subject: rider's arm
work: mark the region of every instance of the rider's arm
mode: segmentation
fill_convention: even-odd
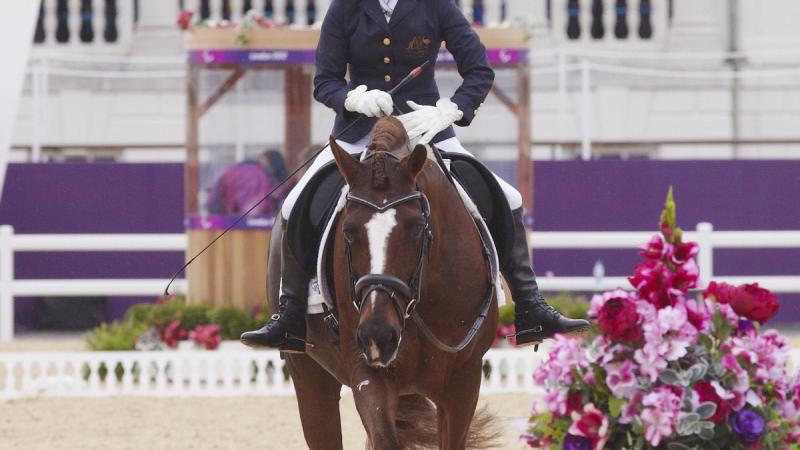
[[[491,88],[494,78],[494,72],[488,61],[485,48],[465,17],[452,0],[437,0],[439,8],[438,15],[443,39],[446,43],[446,47],[453,56],[457,65],[457,69],[464,81],[451,98],[463,113],[463,117],[454,124],[461,126],[468,126],[474,118],[476,112],[487,96]]]
[[[345,34],[344,9],[341,0],[333,0],[323,21],[320,37],[316,51],[316,71],[314,79],[314,98],[318,101],[331,108],[340,116],[347,117],[353,114],[344,108],[344,103],[350,88],[345,80],[348,58],[348,41]]]

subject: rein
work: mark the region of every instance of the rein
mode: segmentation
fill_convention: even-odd
[[[488,277],[489,281],[480,313],[461,342],[455,346],[448,345],[437,337],[416,310],[420,300],[425,255],[429,253],[433,237],[429,227],[430,205],[426,196],[422,191],[416,190],[409,193],[400,195],[379,204],[352,193],[347,193],[346,200],[364,206],[377,212],[383,212],[406,202],[416,200],[420,202],[424,223],[422,242],[420,246],[416,268],[408,283],[392,275],[386,274],[368,274],[360,277],[356,276],[352,266],[352,259],[349,241],[345,239],[345,254],[348,266],[349,290],[354,307],[360,313],[368,296],[375,291],[381,291],[387,293],[395,308],[404,330],[407,319],[411,318],[423,334],[436,348],[449,353],[455,353],[462,350],[471,343],[488,315],[494,295],[495,281],[492,276],[492,262],[485,234],[479,231],[484,252],[484,256],[490,269]],[[407,299],[405,306],[401,299]]]

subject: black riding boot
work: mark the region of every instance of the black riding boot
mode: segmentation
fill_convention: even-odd
[[[512,211],[514,222],[514,241],[508,262],[502,271],[504,277],[509,286],[515,306],[516,341],[518,346],[536,344],[559,333],[569,333],[582,331],[591,325],[588,321],[580,319],[570,319],[565,317],[545,302],[539,291],[534,272],[531,265],[525,230],[522,219],[522,207]]]
[[[266,347],[275,348],[288,353],[305,353],[306,340],[306,322],[305,317],[307,309],[309,278],[292,255],[288,247],[286,236],[284,234],[281,245],[281,274],[279,302],[279,311],[273,315],[266,325],[258,330],[243,333],[240,338],[241,342],[248,346],[257,348]]]

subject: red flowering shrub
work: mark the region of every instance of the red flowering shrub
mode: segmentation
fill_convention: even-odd
[[[164,343],[170,348],[176,348],[179,341],[187,339],[187,332],[180,327],[180,321],[174,320],[167,325],[161,332],[161,338]]]
[[[208,350],[213,350],[219,347],[221,340],[219,325],[213,324],[209,324],[205,325],[199,325],[189,333],[189,338],[195,342],[199,346]]]
[[[179,28],[183,30],[188,30],[191,26],[191,20],[194,13],[190,11],[180,11],[176,22]]]

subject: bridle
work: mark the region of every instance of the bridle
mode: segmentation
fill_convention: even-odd
[[[416,267],[408,283],[390,274],[369,274],[358,277],[353,270],[350,244],[349,240],[345,239],[345,252],[348,268],[349,287],[352,300],[356,310],[360,313],[368,296],[375,291],[385,292],[392,301],[404,330],[407,318],[412,316],[419,300],[425,256],[429,251],[432,240],[432,234],[429,226],[430,206],[426,196],[422,191],[416,190],[389,199],[380,204],[351,192],[347,194],[346,200],[368,208],[376,212],[381,213],[407,202],[414,201],[419,202],[423,219],[422,236],[418,254]],[[403,304],[404,299],[407,303]]]
[[[404,331],[407,319],[412,318],[419,330],[436,348],[449,353],[456,353],[467,347],[475,337],[489,313],[496,288],[496,281],[493,275],[497,272],[497,261],[491,256],[488,230],[479,228],[479,232],[483,248],[483,254],[489,269],[487,287],[478,316],[461,341],[453,347],[439,339],[426,324],[416,309],[420,300],[423,270],[426,256],[429,252],[433,238],[429,223],[430,213],[430,205],[427,197],[417,186],[416,190],[386,200],[380,204],[351,192],[346,194],[346,201],[358,204],[380,213],[410,201],[419,201],[424,223],[416,267],[408,283],[392,275],[386,274],[369,274],[357,277],[353,269],[350,242],[345,238],[345,254],[347,261],[349,294],[359,315],[367,298],[372,292],[379,291],[385,292],[393,304]],[[374,152],[365,156],[364,160],[374,156]],[[388,153],[386,154],[397,159],[396,155]],[[408,301],[404,305],[403,300]]]

